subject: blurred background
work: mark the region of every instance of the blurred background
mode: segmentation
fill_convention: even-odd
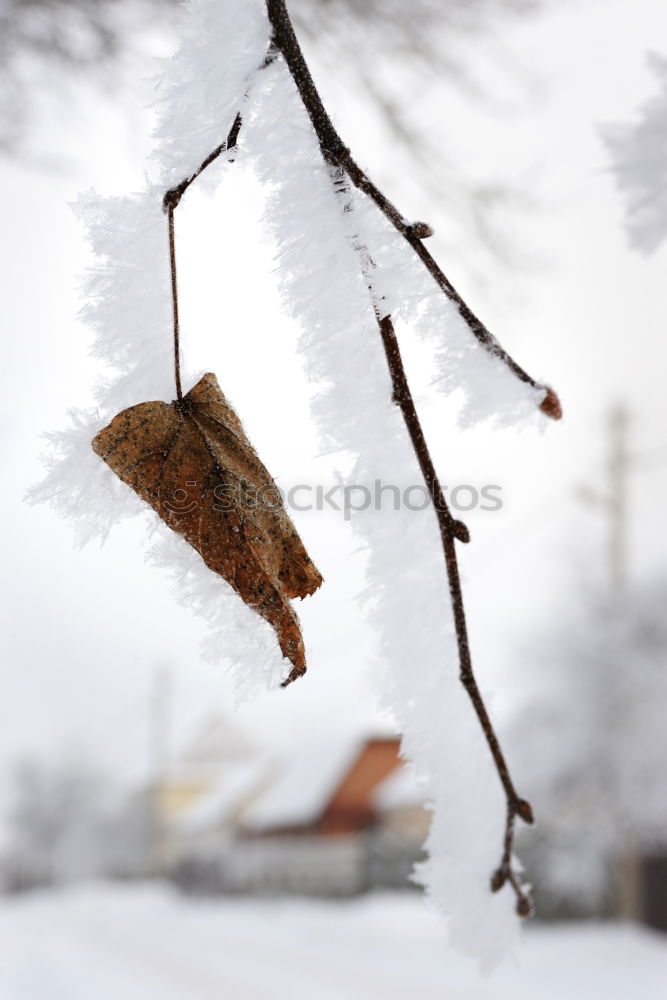
[[[523,367],[559,390],[566,417],[544,433],[456,429],[455,407],[424,390],[417,399],[447,487],[494,487],[502,505],[465,512],[474,540],[462,556],[474,657],[515,773],[540,820],[519,845],[539,910],[516,962],[486,981],[446,947],[442,928],[408,879],[428,826],[428,809],[398,755],[399,733],[378,707],[370,632],[361,607],[365,558],[341,513],[303,513],[296,522],[329,587],[328,603],[306,602],[300,612],[311,651],[309,675],[291,688],[238,703],[230,677],[199,656],[205,625],[178,602],[159,571],[143,562],[144,529],[133,522],[116,528],[105,548],[74,549],[70,530],[46,507],[25,507],[24,493],[42,475],[43,433],[62,426],[68,407],[89,405],[97,366],[89,356],[90,334],[77,319],[80,275],[92,261],[70,204],[84,188],[122,195],[141,183],[150,153],[156,61],[167,58],[177,42],[178,5],[167,0],[0,0],[0,165],[3,239],[0,248],[4,337],[0,431],[4,473],[0,761],[0,1000],[72,998],[342,997],[663,997],[667,971],[667,544],[663,520],[667,490],[664,201],[667,160],[667,7],[645,0],[295,0],[291,8],[321,92],[357,158],[407,215],[433,224],[432,249],[457,287]],[[336,483],[335,462],[319,453],[300,364],[271,335],[260,367],[243,337],[243,329],[284,329],[269,244],[260,224],[264,195],[253,177],[231,167],[213,199],[192,189],[179,212],[182,297],[187,322],[203,336],[222,330],[225,384],[265,462],[282,483]]]

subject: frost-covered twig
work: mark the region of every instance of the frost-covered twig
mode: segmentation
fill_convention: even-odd
[[[517,913],[527,917],[532,911],[531,901],[512,867],[512,857],[516,816],[528,823],[534,822],[530,804],[517,793],[503,752],[480,691],[473,671],[456,549],[455,540],[467,543],[471,539],[466,525],[452,516],[426,441],[410,388],[392,318],[374,282],[375,264],[368,249],[357,233],[352,231],[352,243],[359,256],[361,269],[368,287],[391,378],[393,402],[400,408],[422,475],[435,509],[445,560],[459,656],[460,679],[471,701],[488,745],[506,797],[507,812],[501,863],[491,878],[492,891],[499,891],[508,881],[517,896]],[[329,174],[336,194],[344,199],[349,191],[345,173],[340,167],[330,167]],[[352,202],[346,198],[341,207],[346,218],[353,216]]]
[[[168,217],[169,249],[173,322],[174,369],[177,399],[182,400],[182,390],[180,364],[180,332],[176,257],[174,212],[188,188],[223,152],[232,152],[236,147],[242,124],[241,112],[237,112],[226,139],[207,155],[199,166],[187,177],[166,191],[163,198],[163,208]],[[266,68],[277,57],[275,47],[271,45],[260,68]]]
[[[470,541],[466,525],[451,516],[412,397],[391,317],[374,294],[366,259],[362,252],[362,267],[369,287],[391,377],[394,402],[399,406],[426,485],[435,507],[445,559],[459,654],[460,678],[471,700],[491,752],[507,800],[507,813],[502,861],[491,881],[492,890],[497,891],[508,881],[517,896],[517,912],[526,917],[532,910],[531,902],[512,868],[512,852],[516,816],[528,823],[534,822],[530,804],[516,793],[506,761],[473,672],[455,543]],[[410,245],[444,293],[455,302],[471,331],[487,350],[500,358],[521,380],[539,389],[538,384],[505,352],[496,339],[466,304],[422,242],[432,231],[423,223],[408,223],[393,205],[359,167],[337,133],[324,107],[300,48],[284,0],[267,0],[267,9],[274,33],[274,45],[282,53],[316,133],[323,157],[333,167],[344,172],[354,185],[372,200]],[[539,407],[545,414],[556,419],[561,416],[560,404],[554,391],[544,386],[546,393]],[[337,187],[332,170],[332,183]]]
[[[235,149],[242,124],[242,117],[239,111],[235,118],[226,140],[219,144],[203,161],[192,174],[166,192],[163,199],[163,207],[166,212],[173,211],[178,205],[184,193],[197,178],[224,152],[230,152]]]
[[[390,315],[378,316],[378,322],[393,386],[393,399],[400,408],[427,487],[434,503],[445,559],[459,655],[460,679],[469,696],[480,723],[506,796],[507,814],[502,861],[491,881],[492,890],[497,891],[508,881],[517,896],[517,912],[523,916],[531,915],[532,909],[530,900],[511,866],[515,821],[517,816],[529,823],[533,822],[532,810],[529,803],[517,794],[507,763],[474,675],[471,657],[455,541],[469,542],[469,533],[465,525],[452,517],[432,461],[411,393],[392,320]]]
[[[391,379],[393,400],[400,409],[417,460],[436,513],[446,567],[458,649],[460,680],[469,697],[482,729],[506,798],[507,810],[501,862],[491,879],[491,889],[496,892],[509,882],[517,898],[517,912],[524,917],[532,912],[531,901],[512,865],[515,820],[518,816],[527,823],[534,822],[530,804],[518,795],[473,671],[455,542],[469,542],[468,528],[451,514],[432,459],[410,389],[390,311],[372,285],[374,264],[367,248],[360,239],[352,239],[360,258],[360,266],[369,289]],[[455,303],[471,332],[486,350],[505,364],[518,379],[545,393],[538,406],[546,415],[558,420],[561,414],[560,404],[553,390],[538,383],[519,366],[467,305],[422,243],[433,231],[424,223],[409,223],[360,168],[336,131],[324,107],[300,48],[284,0],[265,0],[273,32],[272,44],[265,65],[282,55],[313,126],[334,189],[338,195],[347,193],[347,180],[369,197],[415,252],[444,294]],[[174,315],[174,350],[177,393],[180,399],[179,337],[174,235],[174,211],[185,191],[217,157],[235,147],[242,122],[238,112],[226,140],[213,150],[194,172],[166,192],[163,204],[168,215]],[[342,211],[352,210],[347,204]]]
[[[286,5],[285,0],[266,0],[268,15],[274,32],[273,43],[283,56],[317,136],[323,156],[332,165],[342,168],[355,186],[373,201],[388,220],[410,245],[443,292],[455,303],[474,336],[491,353],[501,359],[519,379],[538,389],[544,389],[546,393],[539,407],[547,416],[557,419],[562,415],[558,398],[552,389],[537,382],[507,353],[494,336],[468,306],[423,244],[423,239],[432,234],[431,228],[423,223],[410,223],[375,185],[358,165],[336,130],[323,104],[295,34]]]

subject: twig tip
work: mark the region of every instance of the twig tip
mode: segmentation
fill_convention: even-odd
[[[490,884],[492,893],[495,893],[501,890],[507,881],[507,875],[503,868],[499,868],[493,873]]]
[[[519,799],[516,804],[516,814],[526,823],[530,825],[534,824],[534,816],[532,808],[529,802],[523,799]]]
[[[533,916],[534,912],[534,907],[531,899],[527,895],[522,895],[517,899],[516,911],[519,916],[523,918],[527,918]]]
[[[552,419],[556,420],[560,420],[563,412],[560,401],[554,390],[550,387],[546,387],[546,394],[539,407],[540,411]]]

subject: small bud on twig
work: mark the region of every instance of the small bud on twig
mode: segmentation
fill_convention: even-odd
[[[523,918],[527,918],[533,915],[534,910],[532,902],[529,897],[523,895],[517,900],[516,909],[517,914]]]
[[[408,225],[407,231],[409,236],[422,240],[430,237],[434,235],[434,230],[428,223],[421,221],[416,221]]]
[[[463,522],[459,520],[453,520],[451,527],[452,533],[455,538],[460,541],[466,543],[470,541],[470,535],[469,530]]]
[[[546,395],[539,408],[544,414],[555,420],[561,419],[562,415],[562,407],[558,397],[552,388],[546,386]]]
[[[534,824],[534,815],[530,803],[524,799],[520,799],[516,804],[516,812],[525,823],[530,824]]]
[[[493,873],[491,880],[491,891],[495,893],[499,891],[505,884],[507,880],[507,875],[503,868],[499,868]]]

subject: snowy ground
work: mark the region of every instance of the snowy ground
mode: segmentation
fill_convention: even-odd
[[[441,925],[417,897],[380,896],[350,903],[188,901],[159,888],[91,886],[61,894],[36,895],[0,903],[0,1000],[294,1000],[410,1000],[415,997],[437,1000],[629,1000],[663,1000],[667,994],[667,938],[637,928],[609,925],[532,926],[516,959],[487,979],[481,979],[468,962],[444,948]]]

